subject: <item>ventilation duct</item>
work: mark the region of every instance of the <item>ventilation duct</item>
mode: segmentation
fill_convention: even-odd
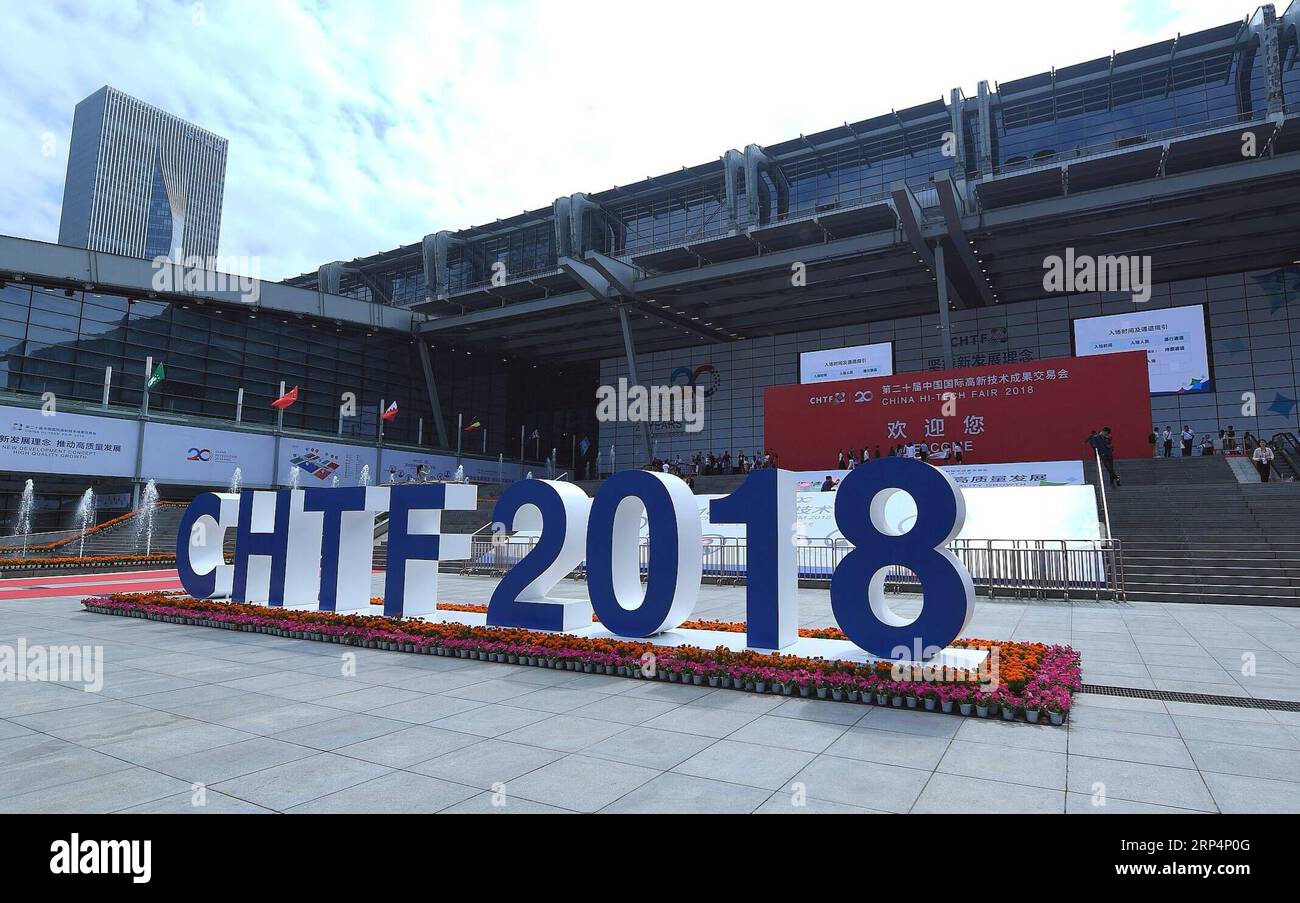
[[[790,194],[789,183],[779,165],[756,144],[747,145],[744,153],[730,149],[722,157],[728,227],[730,231],[737,232],[741,227],[740,203],[739,198],[742,181],[746,197],[746,216],[745,225],[751,228],[773,223],[773,191],[768,182],[775,187],[775,220],[784,219],[789,214]]]
[[[555,244],[557,259],[573,256],[572,249],[571,202],[569,197],[560,197],[555,199],[553,206],[554,216]]]
[[[317,287],[320,292],[333,295],[340,295],[341,279],[344,268],[344,263],[339,261],[323,264],[318,268],[317,281]]]
[[[790,193],[789,183],[777,162],[773,160],[756,144],[749,144],[745,150],[745,173],[748,205],[751,225],[766,225],[772,222],[772,192],[760,176],[766,175],[775,187],[776,201],[776,220],[784,219],[789,215]]]
[[[571,196],[569,209],[571,242],[569,248],[572,253],[564,256],[579,256],[587,250],[601,251],[617,255],[626,245],[626,225],[585,194],[577,193]],[[597,247],[597,242],[592,239],[599,235],[603,240],[603,247]]]
[[[738,232],[740,227],[739,206],[739,186],[741,181],[745,176],[745,156],[734,148],[725,152],[722,158],[726,201],[727,228],[732,235]]]

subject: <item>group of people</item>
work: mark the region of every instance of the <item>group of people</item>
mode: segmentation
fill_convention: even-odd
[[[1182,457],[1191,457],[1197,448],[1202,456],[1220,454],[1230,455],[1249,454],[1262,482],[1269,482],[1276,453],[1264,439],[1257,439],[1253,448],[1248,448],[1244,442],[1240,446],[1234,425],[1219,429],[1217,438],[1208,433],[1203,433],[1198,442],[1189,425],[1185,424],[1177,437]],[[1153,457],[1173,457],[1175,435],[1167,424],[1158,432],[1154,424],[1147,440],[1152,448]]]
[[[939,453],[933,453],[927,444],[910,442],[889,447],[886,455],[882,455],[880,446],[876,445],[873,450],[865,446],[859,451],[855,449],[840,449],[837,456],[836,470],[852,470],[861,464],[884,456],[913,458],[928,462],[932,459],[939,460],[949,460],[957,464],[963,463],[963,452],[959,445],[954,444],[950,450],[946,449]]]
[[[749,457],[744,450],[739,451],[737,458],[733,460],[729,450],[719,455],[711,451],[706,453],[696,452],[688,462],[680,454],[674,459],[655,458],[648,469],[676,475],[693,483],[693,477],[705,475],[719,475],[746,474],[753,470],[777,467],[778,455],[769,448],[766,452],[756,452]]]
[[[1239,449],[1235,427],[1231,425],[1218,431],[1217,439],[1207,432],[1202,434],[1199,441],[1190,426],[1184,424],[1181,432],[1175,434],[1167,424],[1160,432],[1153,425],[1148,441],[1152,449],[1153,457],[1174,457],[1174,448],[1176,440],[1182,457],[1191,457],[1197,449],[1201,455],[1233,454],[1250,449]]]

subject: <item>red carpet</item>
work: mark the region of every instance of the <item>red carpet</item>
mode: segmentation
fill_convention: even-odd
[[[17,599],[71,596],[81,597],[112,592],[145,592],[155,590],[179,590],[181,586],[175,569],[126,572],[48,575],[0,580],[0,601]]]

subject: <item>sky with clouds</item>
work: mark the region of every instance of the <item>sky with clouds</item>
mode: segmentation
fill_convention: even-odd
[[[260,256],[263,278],[278,279],[413,242],[439,229],[458,229],[549,205],[556,196],[598,191],[717,158],[725,149],[779,141],[942,97],[954,86],[973,96],[978,80],[1008,80],[1243,18],[1255,11],[1253,0],[1090,0],[1061,3],[1007,1],[906,3],[740,0],[341,0],[315,4],[261,0],[0,0],[6,40],[0,66],[0,234],[56,241],[74,105],[107,83],[230,139],[220,254]]]

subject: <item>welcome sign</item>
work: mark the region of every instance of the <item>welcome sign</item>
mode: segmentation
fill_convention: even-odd
[[[468,559],[471,536],[441,534],[441,512],[476,508],[477,486],[462,484],[418,484],[386,487],[325,488],[199,495],[189,506],[178,529],[177,560],[181,583],[192,597],[340,612],[368,612],[375,516],[389,513],[384,615],[396,618],[436,615],[439,562]],[[537,543],[498,583],[487,611],[487,625],[566,633],[591,627],[593,612],[614,636],[648,639],[672,630],[691,618],[702,575],[702,531],[696,497],[681,479],[658,473],[625,470],[606,481],[593,499],[576,485],[528,479],[505,488],[492,516],[508,530],[541,528]],[[961,529],[966,515],[962,493],[945,473],[918,461],[887,457],[857,468],[843,480],[833,503],[836,526],[854,546],[836,565],[830,587],[833,615],[848,639],[871,655],[896,658],[898,649],[917,650],[917,658],[930,659],[959,636],[973,612],[974,594],[970,573],[945,546]],[[746,537],[747,646],[764,650],[786,649],[798,641],[796,473],[777,470],[754,471],[733,494],[709,501],[711,521],[742,526]],[[900,566],[915,572],[924,589],[922,610],[914,620],[899,616],[888,606],[884,592],[886,574]],[[551,597],[555,585],[585,559],[590,599],[576,600]],[[889,524],[884,507],[900,492],[912,497],[918,514],[906,533]],[[234,564],[225,564],[222,545],[228,530],[236,533]],[[642,518],[648,526],[644,587],[640,554]]]
[[[1148,435],[1152,424],[1145,353],[1129,351],[1101,356],[1046,359],[1011,365],[995,365],[817,384],[770,387],[764,391],[765,445],[776,452],[782,464],[798,470],[814,470],[837,461],[837,451],[925,443],[933,455],[952,455],[960,448],[965,464],[1090,459],[1093,451],[1085,444],[1089,428],[1113,427],[1116,458],[1149,457]]]

